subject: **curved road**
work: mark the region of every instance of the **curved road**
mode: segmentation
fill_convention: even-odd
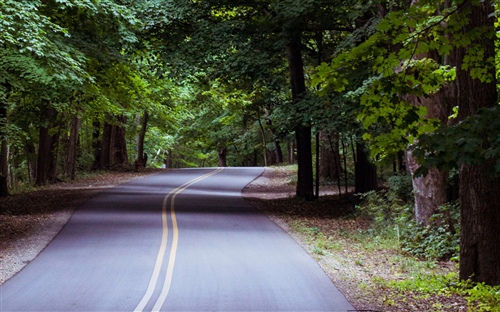
[[[240,191],[248,183],[262,173],[263,168],[204,168],[173,170],[136,180],[103,193],[88,202],[75,213],[65,227],[34,261],[0,287],[0,311],[318,311],[343,311],[354,310],[312,258],[283,231],[242,199]]]

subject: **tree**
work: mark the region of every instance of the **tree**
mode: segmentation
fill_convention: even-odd
[[[500,176],[492,177],[491,168],[494,163],[493,159],[479,164],[461,164],[459,168],[459,191],[461,211],[461,226],[462,230],[460,256],[460,277],[495,285],[500,284],[500,242],[498,238],[498,225],[500,221]],[[485,31],[481,34],[473,34],[471,47],[461,47],[458,53],[457,84],[460,91],[458,97],[458,117],[460,121],[477,113],[480,108],[498,106],[498,96],[496,82],[496,74],[493,62],[495,55],[494,39],[496,34],[494,26],[493,7],[491,1],[471,1],[462,5],[458,13],[467,20],[462,35],[470,35],[470,30]],[[471,49],[479,51],[483,64],[470,64],[468,60],[471,55]],[[484,68],[478,75],[477,68]]]

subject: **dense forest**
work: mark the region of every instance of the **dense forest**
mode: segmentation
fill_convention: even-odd
[[[298,163],[297,196],[313,202],[322,183],[332,183],[344,194],[352,184],[358,194],[380,189],[390,176],[411,176],[413,220],[423,226],[431,225],[443,207],[460,207],[460,223],[452,224],[453,232],[460,232],[460,277],[493,285],[500,284],[500,242],[498,235],[500,220],[500,112],[497,81],[500,77],[499,2],[491,0],[343,0],[335,1],[313,0],[226,1],[200,0],[0,0],[0,197],[32,187],[75,178],[78,174],[95,170],[140,170],[145,167],[248,166],[268,166],[284,163]]]

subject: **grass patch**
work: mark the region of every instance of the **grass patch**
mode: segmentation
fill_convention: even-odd
[[[467,306],[469,311],[490,312],[500,312],[500,286],[490,286],[483,283],[473,283],[469,281],[460,281],[456,272],[452,272],[444,275],[434,274],[427,275],[423,274],[415,274],[412,278],[399,281],[382,282],[386,287],[394,289],[398,292],[404,294],[413,293],[414,296],[425,299],[433,295],[448,297],[455,295],[462,296],[467,300]],[[443,304],[436,302],[433,306],[438,310],[443,308]]]

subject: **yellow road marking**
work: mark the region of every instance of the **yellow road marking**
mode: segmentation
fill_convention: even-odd
[[[176,250],[177,246],[177,239],[178,233],[177,224],[173,207],[173,201],[176,195],[180,193],[191,185],[223,170],[219,168],[199,177],[193,179],[178,187],[170,192],[164,197],[162,205],[162,237],[160,247],[157,256],[153,272],[148,285],[146,292],[137,306],[134,310],[134,312],[142,312],[152,296],[157,284],[163,262],[168,240],[168,231],[167,208],[168,199],[173,193],[172,202],[172,207],[171,211],[173,226],[173,244],[175,240]],[[172,252],[168,263],[170,264],[172,257]],[[175,255],[174,260],[175,262]],[[172,269],[173,271],[173,264]]]
[[[172,221],[173,233],[172,244],[170,252],[168,265],[164,283],[161,293],[156,302],[152,310],[155,312],[160,310],[164,303],[168,295],[172,281],[173,271],[175,263],[176,254],[178,243],[178,231],[177,222],[176,218],[174,205],[176,196],[186,189],[187,187],[196,182],[193,182],[174,193],[171,202],[171,217]],[[203,179],[221,172],[224,168],[219,168],[205,176]]]

